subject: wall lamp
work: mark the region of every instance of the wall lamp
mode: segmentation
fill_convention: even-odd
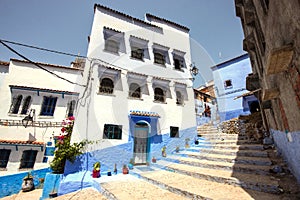
[[[35,109],[30,109],[30,111],[28,115],[23,118],[25,119],[22,119],[22,125],[26,128],[28,125],[30,121],[32,126],[35,120]]]
[[[195,76],[199,73],[199,69],[196,67],[194,63],[190,65],[190,70],[191,74]]]

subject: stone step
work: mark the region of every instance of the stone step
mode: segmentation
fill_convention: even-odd
[[[270,176],[252,174],[248,174],[237,172],[233,172],[225,170],[214,169],[210,169],[194,166],[183,164],[173,164],[166,167],[170,170],[174,170],[174,172],[179,173],[201,179],[203,179],[220,183],[225,183],[230,185],[239,186],[246,189],[256,190],[256,191],[272,193],[279,194],[281,189],[280,188],[277,180],[272,179]]]
[[[213,161],[226,162],[243,164],[262,165],[269,166],[273,163],[267,158],[253,157],[238,156],[228,155],[215,154],[209,153],[204,154],[204,153],[191,152],[187,151],[183,151],[179,153],[182,154],[185,156],[191,157],[199,159],[203,159]]]
[[[243,140],[247,140],[247,136],[245,135],[232,134],[216,133],[213,134],[209,133],[201,133],[201,137],[207,139],[232,139]],[[198,135],[199,137],[199,132]]]
[[[251,195],[241,188],[231,185],[207,180],[181,174],[163,170],[158,171],[139,174],[142,179],[143,178],[151,183],[155,184],[177,194],[181,194],[191,199],[211,199],[234,200],[262,199],[267,200],[279,200],[279,197],[273,194],[266,193],[255,191],[251,191]]]
[[[238,145],[247,144],[262,144],[258,141],[254,141],[244,140],[235,140],[229,139],[219,138],[221,139],[211,140],[205,140],[208,141],[212,144],[234,144]]]
[[[170,155],[167,159],[173,160],[174,163],[188,164],[189,165],[212,169],[218,169],[227,170],[235,172],[239,172],[255,174],[261,174],[266,175],[270,174],[269,172],[270,166],[253,165],[224,162],[213,161],[207,160],[202,160],[194,158],[188,157],[182,157],[174,155]]]
[[[136,178],[136,177],[129,175],[131,174],[127,175],[119,174],[119,176],[129,177],[126,179],[123,178],[101,183],[101,189],[103,190],[100,192],[110,199],[117,200],[140,199],[159,199],[166,200],[173,199],[175,200],[188,199],[188,198],[164,189],[156,185],[150,183],[144,180]]]
[[[208,143],[202,143],[196,146],[195,147],[207,148],[220,149],[232,149],[249,150],[264,150],[263,145],[257,144],[244,144],[240,145],[232,144],[219,144],[213,145],[207,142]],[[190,147],[193,148],[195,148],[194,147]]]
[[[204,153],[204,154],[208,153],[217,154],[228,155],[232,155],[248,157],[268,157],[268,156],[267,152],[259,150],[247,150],[233,149],[227,150],[229,149],[210,149],[204,148],[200,150],[200,153]]]

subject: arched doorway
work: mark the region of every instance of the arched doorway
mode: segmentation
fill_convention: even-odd
[[[135,124],[134,131],[134,142],[133,151],[134,161],[136,165],[142,165],[147,163],[149,150],[150,149],[149,138],[149,134],[150,126],[147,122],[143,121],[139,121]]]

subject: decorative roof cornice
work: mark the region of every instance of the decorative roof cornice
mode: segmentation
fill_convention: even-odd
[[[44,142],[34,141],[29,141],[13,140],[0,140],[0,144],[6,144],[21,145],[35,145],[39,146],[44,145]]]
[[[45,66],[50,67],[54,67],[59,68],[66,69],[70,70],[83,71],[82,69],[74,68],[66,66],[58,65],[51,64],[47,63],[35,62],[34,63]],[[12,58],[9,60],[17,62],[26,63],[33,64],[30,62],[25,60],[21,60]]]
[[[10,85],[8,86],[12,89],[28,90],[33,91],[45,92],[54,93],[56,93],[70,95],[79,95],[79,93],[77,92],[65,91],[61,90],[57,90],[42,88],[30,87],[26,86]]]
[[[189,32],[189,28],[187,27],[176,23],[163,18],[158,17],[148,13],[147,12],[146,16],[149,21],[155,20],[157,21],[167,23],[165,24],[170,25],[176,28],[180,29],[180,30],[188,33]]]
[[[112,9],[102,5],[98,4],[94,4],[94,13],[97,7],[98,8],[99,8],[107,11],[118,15],[126,18],[132,21],[133,22],[138,22],[151,27],[155,28],[162,29],[162,28],[147,22],[137,18],[131,16],[126,14]]]
[[[0,65],[2,65],[9,66],[9,62],[3,61],[0,60]]]

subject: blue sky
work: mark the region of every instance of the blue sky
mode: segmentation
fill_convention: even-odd
[[[84,0],[53,0],[49,1],[35,0],[0,0],[0,38],[3,39],[37,46],[46,48],[75,54],[86,55],[87,49],[87,37],[90,33],[93,17],[93,8],[95,3],[103,5],[143,20],[145,13],[150,13],[156,16],[164,18],[190,28],[190,32],[192,51],[192,59],[200,70],[200,72],[195,81],[195,87],[212,79],[210,68],[213,65],[233,58],[245,53],[242,48],[243,33],[239,18],[235,17],[234,0],[123,0],[100,0],[96,1]],[[11,46],[30,59],[34,61],[68,66],[75,58],[41,51],[33,50],[11,45]],[[0,44],[0,60],[7,61],[11,58],[20,58],[11,52]]]

